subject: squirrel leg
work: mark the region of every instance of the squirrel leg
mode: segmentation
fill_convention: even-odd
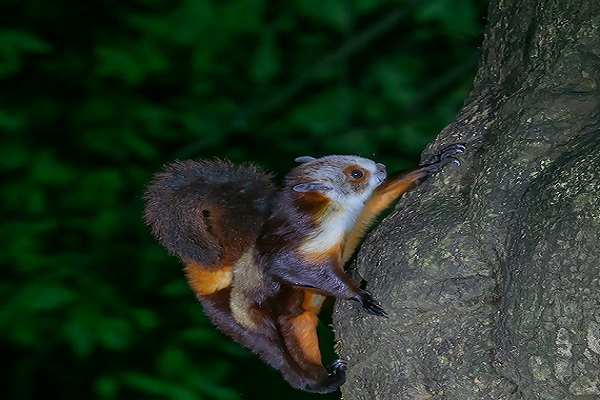
[[[328,380],[328,374],[322,366],[318,374],[311,370],[305,369],[305,365],[298,364],[297,359],[293,354],[281,331],[275,330],[256,332],[247,329],[236,322],[229,308],[229,288],[207,296],[198,296],[204,311],[214,325],[229,336],[235,341],[255,353],[265,362],[280,372],[285,380],[294,388],[311,391],[311,389],[324,390],[325,385],[319,386],[314,383],[320,380]],[[338,374],[343,373],[342,368],[338,367]],[[328,391],[335,390],[340,384]],[[274,320],[272,326],[276,325]]]
[[[324,260],[319,264],[307,266],[306,262],[300,258],[294,259],[288,257],[285,262],[277,262],[275,266],[271,266],[268,273],[276,279],[294,286],[298,286],[320,292],[327,296],[332,296],[340,299],[353,300],[359,302],[365,311],[370,314],[378,316],[385,316],[385,312],[381,307],[380,303],[373,298],[370,292],[362,290],[355,285],[345,273],[338,255],[330,257],[328,260]]]
[[[304,371],[306,382],[302,389],[313,393],[327,393],[337,390],[345,381],[346,363],[341,359],[335,360],[327,369],[322,365],[317,333],[318,316],[324,297],[310,290],[294,289],[294,294],[285,299],[284,303],[288,303],[288,312],[280,314],[279,322],[282,338],[289,353],[296,363]]]
[[[341,360],[336,360],[332,368],[327,369],[322,365],[316,329],[317,323],[317,316],[310,311],[306,311],[300,315],[290,318],[284,315],[279,321],[284,342],[291,356],[297,364],[302,370],[305,377],[305,384],[301,389],[311,392],[320,393],[328,393],[334,391],[345,382],[345,363]]]
[[[366,202],[361,212],[357,218],[357,222],[348,235],[347,239],[342,248],[342,261],[344,265],[349,260],[364,237],[373,220],[383,211],[387,208],[404,193],[417,185],[428,177],[440,171],[445,166],[452,163],[460,165],[460,161],[454,157],[457,154],[464,152],[465,146],[461,144],[454,144],[446,147],[439,152],[434,158],[434,162],[409,171],[399,171],[392,173],[375,189],[370,197]]]

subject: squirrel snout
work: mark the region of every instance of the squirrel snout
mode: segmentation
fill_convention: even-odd
[[[377,172],[376,172],[375,176],[378,181],[379,185],[380,184],[384,181],[387,176],[387,173],[385,165],[380,163],[376,163]]]

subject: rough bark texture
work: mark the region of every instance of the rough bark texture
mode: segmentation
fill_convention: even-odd
[[[363,278],[389,314],[389,319],[367,316],[354,305],[338,301],[334,322],[342,357],[348,360],[348,381],[342,389],[345,400],[366,399],[600,399],[600,2],[593,0],[497,0],[492,2],[480,69],[470,95],[455,122],[447,127],[427,152],[425,158],[441,146],[460,141],[468,146],[460,167],[449,165],[442,173],[405,196],[394,211],[365,241],[354,270],[357,278]]]

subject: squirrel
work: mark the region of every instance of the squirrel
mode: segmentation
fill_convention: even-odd
[[[387,175],[385,165],[357,156],[333,155],[317,158],[307,156],[295,158],[299,164],[286,176],[282,187],[277,189],[272,175],[251,164],[239,165],[220,159],[175,161],[154,176],[144,194],[144,218],[156,239],[171,253],[182,261],[188,282],[208,317],[216,327],[279,371],[292,387],[310,392],[325,393],[337,390],[345,381],[346,362],[339,358],[326,367],[322,365],[316,329],[318,321],[317,317],[326,296],[355,301],[370,315],[386,316],[385,312],[369,291],[360,288],[346,276],[343,267],[353,254],[374,219],[403,193],[450,163],[461,164],[453,156],[464,151],[464,145],[454,144],[443,149],[431,163],[410,171],[401,171]]]

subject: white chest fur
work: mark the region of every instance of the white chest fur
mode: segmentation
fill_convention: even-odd
[[[300,247],[301,254],[308,258],[320,258],[331,252],[335,247],[339,247],[343,242],[354,225],[359,214],[364,204],[363,198],[355,198],[350,201],[346,201],[343,205],[334,203],[329,205],[317,223],[317,228]]]

